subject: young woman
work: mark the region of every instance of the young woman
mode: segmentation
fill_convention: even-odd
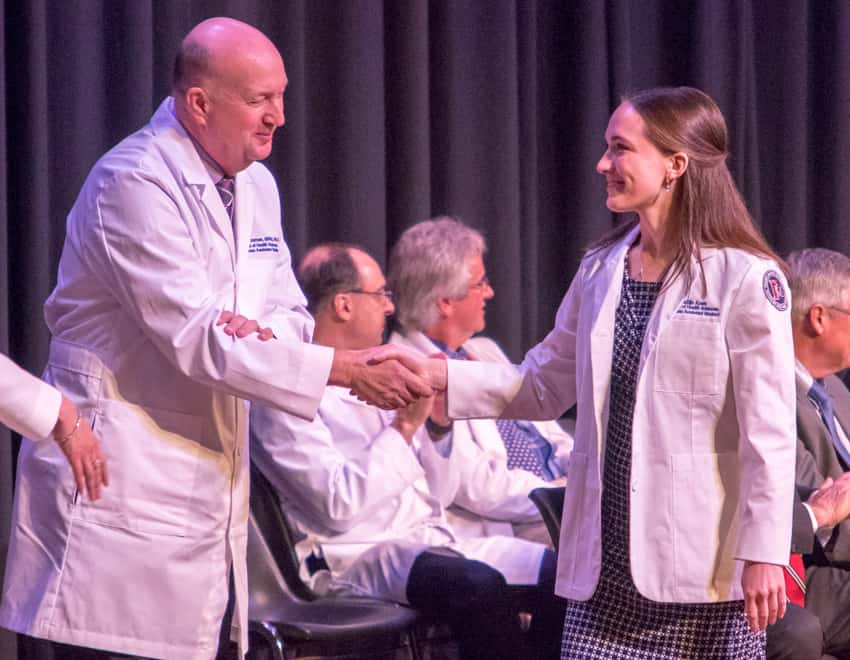
[[[787,289],[781,263],[755,227],[727,169],[727,131],[717,104],[699,90],[682,87],[647,90],[626,98],[612,115],[605,136],[607,148],[596,168],[606,179],[608,208],[635,216],[590,248],[560,308],[554,330],[524,358],[520,376],[469,363],[448,361],[449,417],[503,416],[542,419],[555,417],[578,401],[575,446],[569,460],[556,592],[568,599],[561,658],[756,658],[764,655],[764,627],[785,612],[782,567],[789,553],[794,462],[794,362]]]

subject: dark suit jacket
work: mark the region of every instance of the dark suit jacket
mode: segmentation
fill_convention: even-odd
[[[792,534],[792,552],[803,554],[806,565],[806,610],[815,615],[820,623],[824,645],[823,652],[839,655],[848,647],[850,632],[847,604],[850,600],[850,538],[850,523],[846,520],[837,526],[824,547],[815,539],[809,515],[801,503],[829,476],[836,478],[850,467],[842,464],[834,447],[827,428],[823,422],[818,411],[798,384],[797,393],[797,434],[796,471],[797,491],[795,501]],[[835,416],[846,433],[850,434],[850,393],[838,378],[832,376],[825,379],[825,384],[832,398]],[[793,641],[796,636],[774,630],[773,646],[786,644],[789,639]]]
[[[824,557],[831,566],[844,564],[844,568],[850,568],[850,521],[846,520],[836,527],[828,543],[822,547],[814,541],[810,519],[802,504],[802,499],[819,486],[827,476],[837,478],[850,467],[842,464],[833,445],[827,428],[823,422],[817,409],[809,399],[807,393],[798,384],[797,391],[797,431],[796,478],[798,489],[798,496],[795,504],[792,543],[792,551],[814,556],[807,558],[807,563],[821,564]],[[825,379],[826,387],[832,398],[835,416],[845,432],[850,436],[850,392],[836,376],[830,376]]]

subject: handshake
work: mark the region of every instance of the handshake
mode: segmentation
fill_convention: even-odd
[[[445,359],[426,358],[401,347],[385,345],[360,350],[335,350],[328,384],[348,387],[355,396],[366,402],[384,409],[395,409],[402,408],[420,399],[431,397],[445,390],[447,385],[447,371]],[[241,339],[255,333],[260,341],[268,341],[274,337],[271,329],[261,327],[256,321],[225,311],[220,316],[217,323],[227,335]]]

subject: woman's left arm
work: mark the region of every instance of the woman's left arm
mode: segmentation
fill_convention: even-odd
[[[738,516],[739,526],[735,549],[736,558],[746,562],[742,579],[747,616],[753,629],[762,629],[784,612],[785,600],[782,566],[788,562],[790,547],[796,439],[794,353],[790,319],[790,295],[784,276],[776,266],[763,260],[752,261],[729,307],[726,335],[739,434],[738,454],[740,469]]]

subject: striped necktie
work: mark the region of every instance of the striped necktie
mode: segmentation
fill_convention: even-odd
[[[850,467],[850,453],[840,437],[837,430],[831,396],[829,394],[822,380],[815,378],[808,393],[809,398],[817,405],[822,419],[829,432],[834,447],[845,468]]]
[[[235,184],[234,177],[225,175],[215,184],[231,223],[233,222],[234,216]]]

